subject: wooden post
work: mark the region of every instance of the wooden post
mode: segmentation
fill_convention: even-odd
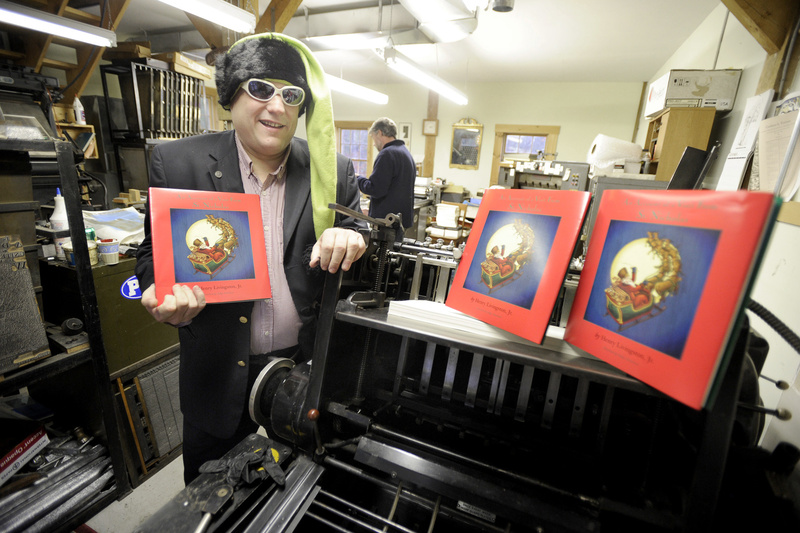
[[[434,158],[436,143],[436,136],[432,135],[425,135],[425,147],[422,176],[427,177],[433,177],[434,165]],[[433,91],[429,91],[427,111],[427,119],[431,119],[436,120],[438,117],[438,112],[439,94]]]

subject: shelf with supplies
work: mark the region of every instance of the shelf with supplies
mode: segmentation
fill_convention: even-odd
[[[49,142],[48,152],[55,152],[60,184],[69,223],[69,232],[74,243],[77,283],[83,315],[84,340],[69,350],[48,336],[49,353],[42,358],[6,372],[0,381],[0,395],[9,406],[18,397],[41,407],[33,419],[43,425],[50,441],[47,446],[57,451],[42,456],[38,461],[23,465],[3,489],[17,487],[3,496],[3,502],[11,506],[11,515],[0,516],[0,522],[13,519],[21,529],[33,524],[24,521],[34,520],[42,530],[70,531],[131,490],[120,437],[120,429],[99,320],[97,295],[91,273],[89,252],[82,215],[77,166],[80,160],[71,143],[63,140]],[[26,482],[61,470],[62,462],[54,463],[52,457],[57,457],[61,446],[70,449],[66,454],[76,458],[74,473],[63,481],[54,476],[51,488],[41,490],[65,491],[69,482],[80,476],[91,483],[91,488],[67,502],[56,500],[44,502],[38,498],[20,497],[28,488]],[[25,183],[26,195],[31,195],[30,165],[24,165],[34,147],[40,150],[38,143],[21,143],[2,152],[2,161],[5,167],[15,169],[13,176],[15,183]],[[27,330],[39,330],[50,335],[56,330],[67,332],[64,325],[47,328],[41,316],[24,318],[20,317],[14,326]],[[13,231],[13,223],[0,218],[0,235]],[[33,283],[38,284],[40,276],[39,261],[34,257],[30,270],[37,273]],[[59,298],[54,294],[42,289],[41,296],[44,303]],[[34,221],[29,220],[30,233],[35,236]],[[33,468],[42,462],[46,465],[39,472]],[[60,523],[47,526],[58,515]],[[21,239],[27,251],[27,236]]]
[[[221,125],[215,90],[206,87],[205,80],[200,78],[200,74],[190,75],[173,70],[167,62],[156,58],[116,59],[110,64],[101,66],[100,70],[110,142],[113,148],[120,190],[133,189],[147,189],[149,181],[149,163],[152,151],[157,144],[200,134],[217,128]],[[121,115],[111,114],[114,107],[112,100],[121,100]]]
[[[72,107],[68,107],[62,104],[52,106],[55,119],[56,131],[59,137],[73,143],[76,148],[83,152],[85,159],[99,159],[99,154],[94,126],[91,124],[80,124],[75,121],[75,115]]]
[[[73,123],[61,122],[57,122],[56,125],[59,136],[65,138],[69,141],[73,142],[76,147],[83,152],[85,159],[98,159],[99,157],[97,142],[93,125],[82,125]]]
[[[655,181],[669,181],[678,165],[687,146],[703,150],[707,149],[716,112],[715,108],[708,107],[702,108],[684,108],[674,107],[664,109],[650,118],[645,143],[645,149],[650,152],[651,160],[649,173],[655,173]]]
[[[128,257],[120,257],[117,264],[106,265],[101,262],[90,267],[98,309],[98,316],[107,366],[108,377],[119,417],[121,449],[132,489],[136,488],[150,476],[180,455],[182,448],[180,414],[173,409],[177,406],[178,328],[155,322],[138,300],[125,297],[123,293],[130,295],[135,278],[134,268],[136,259]],[[57,325],[73,316],[88,321],[82,307],[78,280],[81,270],[62,261],[40,261],[42,285],[46,294],[43,311],[46,320]]]

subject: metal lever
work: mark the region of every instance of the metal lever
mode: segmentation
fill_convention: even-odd
[[[329,203],[328,207],[339,213],[344,214],[369,223],[376,226],[390,228],[394,226],[399,220],[398,215],[393,214],[389,214],[385,217],[381,219],[374,218],[336,203]]]
[[[232,496],[234,491],[232,486],[224,484],[215,488],[202,507],[203,515],[200,523],[196,528],[194,533],[202,533],[207,529],[211,522],[213,515],[217,513]]]

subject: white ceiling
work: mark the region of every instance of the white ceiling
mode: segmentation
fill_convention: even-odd
[[[566,82],[647,81],[720,2],[715,0],[516,0],[513,12],[501,13],[491,11],[491,0],[477,0],[483,7],[479,8],[477,29],[468,37],[453,43],[420,44],[398,47],[402,53],[459,88],[465,89],[469,83],[499,80],[509,82],[562,81]],[[154,0],[132,0],[118,28],[120,40],[148,38],[162,33],[181,34],[177,47],[187,51],[192,47],[191,24],[183,12]],[[325,70],[353,82],[367,85],[400,82],[401,78],[386,67],[371,50],[318,52],[317,56]],[[379,0],[352,1],[344,0],[305,0],[284,32],[297,38],[307,37],[306,10],[311,15],[342,8],[348,9],[326,18],[326,30],[331,34],[354,32],[353,25],[352,14],[366,6],[378,6]],[[393,22],[408,16],[402,6],[383,0],[382,31],[392,31]],[[376,15],[371,31],[378,30],[379,19]],[[259,0],[263,10],[269,4],[268,0]]]

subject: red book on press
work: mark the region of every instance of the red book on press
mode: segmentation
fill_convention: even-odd
[[[207,303],[214,303],[263,299],[271,297],[271,293],[259,196],[241,193],[160,188],[149,188],[149,196],[151,231],[157,300],[161,303],[167,294],[172,294],[173,284],[197,285],[203,290]]]
[[[483,197],[445,304],[473,317],[536,343],[541,343],[548,327],[555,303],[563,284],[590,200],[590,193],[570,190],[488,189]]]
[[[780,200],[768,193],[737,191],[731,192],[696,190],[681,191],[610,190],[603,193],[585,262],[565,331],[565,340],[694,409],[701,409],[712,401],[732,350],[754,276],[773,226]]]

